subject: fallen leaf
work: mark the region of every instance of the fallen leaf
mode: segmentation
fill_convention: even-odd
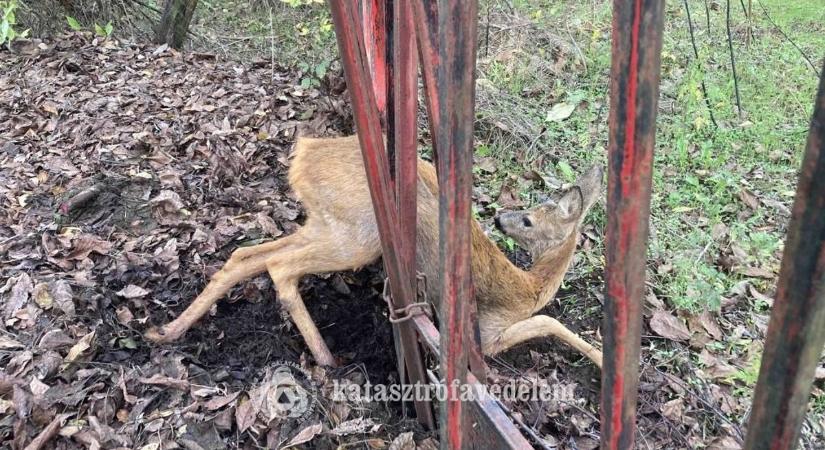
[[[34,300],[37,305],[44,310],[48,310],[52,308],[54,301],[48,287],[48,283],[38,283],[34,288],[32,294]]]
[[[681,422],[683,418],[684,408],[685,407],[683,398],[678,398],[669,401],[662,404],[661,411],[662,415],[669,419],[677,422]]]
[[[54,301],[59,309],[68,317],[74,317],[76,312],[73,299],[74,295],[71,286],[67,280],[57,280],[53,285],[51,290]]]
[[[413,437],[413,432],[406,432],[400,434],[394,439],[390,445],[388,450],[416,450],[416,446]]]
[[[741,189],[738,195],[741,201],[749,207],[750,209],[755,210],[758,208],[759,201],[753,193],[746,189]]]
[[[32,280],[27,273],[23,272],[14,279],[9,279],[6,286],[12,284],[10,296],[5,300],[4,313],[5,318],[10,318],[21,308],[25,305],[33,288]]]
[[[92,343],[95,337],[95,331],[92,331],[82,337],[69,351],[67,355],[64,359],[64,363],[68,364],[73,362],[79,357],[87,350],[91,348]]]
[[[255,421],[258,412],[253,402],[247,399],[246,401],[242,401],[235,409],[235,418],[238,432],[243,432],[251,426]]]
[[[293,437],[287,444],[284,448],[286,448],[306,443],[312,440],[316,436],[321,433],[322,429],[321,423],[317,423],[306,427]]]
[[[144,384],[153,385],[163,386],[185,391],[189,389],[190,383],[186,380],[178,379],[158,374],[156,374],[148,378],[140,378],[137,380]]]
[[[521,201],[520,197],[516,188],[509,184],[504,184],[502,185],[500,193],[497,202],[501,207],[506,208],[517,208],[523,206],[523,202]]]
[[[46,332],[41,339],[38,346],[43,349],[52,350],[67,347],[73,344],[74,340],[65,333],[62,329],[56,328],[57,329],[52,329]]]
[[[775,278],[775,274],[772,272],[762,268],[754,267],[738,267],[734,269],[735,272],[745,276],[761,278],[767,279],[771,279]]]
[[[711,443],[707,449],[710,450],[741,450],[742,446],[738,440],[734,438],[729,436],[724,436],[726,437],[714,439]]]
[[[360,417],[355,419],[350,420],[340,423],[329,432],[339,436],[343,436],[353,434],[362,434],[367,432],[377,425],[375,423],[371,418]]]
[[[239,395],[240,391],[222,396],[218,396],[214,397],[205,403],[206,408],[211,411],[221,408],[234,401]]]
[[[571,116],[577,105],[565,102],[561,102],[554,105],[547,114],[544,121],[551,122],[558,122],[566,119]]]
[[[70,260],[81,261],[87,259],[91,253],[97,253],[101,255],[105,255],[108,254],[112,247],[112,243],[104,240],[94,235],[88,234],[82,234],[73,239],[73,246],[71,252],[66,256],[65,260]]]
[[[4,334],[0,335],[0,350],[12,350],[26,347],[22,343]]]
[[[134,316],[130,309],[126,305],[122,305],[116,309],[116,316],[120,324],[125,325],[131,322],[134,318]]]
[[[704,330],[711,337],[716,340],[722,339],[723,334],[716,320],[708,310],[704,310],[700,314],[691,316],[689,319],[690,328],[692,332],[696,333],[697,331]]]
[[[184,205],[181,200],[180,195],[173,191],[167,190],[162,190],[157,196],[150,200],[150,204],[157,207],[167,213],[175,213],[183,209]]]
[[[481,171],[489,173],[493,173],[497,171],[497,163],[495,159],[491,157],[482,157],[477,160],[476,165]]]
[[[145,297],[150,292],[141,287],[133,284],[129,284],[124,288],[116,293],[118,296],[129,299],[140,298]]]
[[[653,313],[649,323],[652,330],[660,336],[676,341],[686,341],[690,339],[691,334],[684,322],[680,319],[665,311],[658,310]]]

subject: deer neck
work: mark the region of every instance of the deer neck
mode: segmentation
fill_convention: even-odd
[[[545,306],[556,294],[562,282],[572,260],[576,248],[578,233],[573,232],[559,246],[547,250],[536,259],[529,273],[537,280],[540,287],[532,313],[536,312]]]
[[[473,282],[480,313],[495,311],[495,315],[510,317],[515,320],[520,320],[529,316],[533,306],[536,302],[542,289],[540,282],[532,273],[519,268],[512,263],[493,241],[486,237],[476,222],[473,232]]]

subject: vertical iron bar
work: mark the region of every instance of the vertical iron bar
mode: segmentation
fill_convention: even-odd
[[[439,98],[435,80],[436,76],[435,71],[439,61],[439,56],[436,44],[438,40],[438,16],[436,0],[411,0],[413,5],[416,37],[423,78],[425,104],[427,111],[428,123],[431,133],[435,133],[439,119]],[[433,150],[433,159],[437,166],[438,158],[438,149],[436,140],[434,135],[432,140]]]
[[[439,100],[438,115],[434,137],[438,151],[440,272],[442,276],[441,297],[441,364],[448,394],[441,412],[440,426],[442,446],[452,449],[461,449],[469,430],[462,428],[465,412],[456,388],[467,384],[468,347],[474,343],[467,340],[469,302],[474,301],[471,276],[471,211],[472,161],[477,15],[477,0],[443,0],[438,3],[438,47],[439,63],[436,67],[436,82]]]
[[[393,243],[397,242],[399,233],[396,201],[393,193],[386,155],[369,67],[366,62],[364,42],[358,38],[361,34],[358,15],[353,2],[346,0],[329,0],[345,76],[352,100],[353,115],[361,148],[375,216],[381,240],[383,260],[393,295],[403,305],[410,304],[415,297],[411,282],[405,282],[402,275],[404,261]],[[405,350],[411,383],[428,383],[415,333],[412,327],[401,327],[402,346]],[[420,421],[430,428],[434,425],[432,413],[426,404],[416,403],[416,410]]]
[[[613,7],[609,137],[608,154],[609,158],[606,244],[607,248],[605,315],[603,324],[605,361],[602,376],[601,424],[601,449],[606,450],[633,449],[640,349],[641,304],[644,293],[646,244],[648,228],[652,167],[659,82],[664,0],[614,0]]]
[[[371,70],[372,88],[382,127],[386,130],[387,110],[387,96],[389,85],[387,69],[387,42],[385,0],[360,0],[361,8],[361,25],[366,53],[366,61]]]
[[[408,290],[415,296],[416,290],[417,179],[417,107],[418,77],[412,9],[410,1],[402,0],[394,3],[388,0],[388,8],[392,8],[392,35],[388,40],[392,43],[388,51],[388,58],[392,63],[392,67],[387,71],[392,85],[388,95],[389,102],[388,121],[389,126],[387,139],[395,152],[388,157],[395,162],[395,181],[397,213],[399,232],[398,246],[400,247],[401,281],[409,284]],[[416,372],[420,381],[425,376],[424,361],[418,345],[414,325],[410,320],[399,324],[410,343],[415,344],[413,353],[405,348],[405,358],[408,370]],[[417,417],[427,419],[421,421],[434,428],[434,420],[430,403],[416,402]],[[399,302],[399,306],[404,306],[417,299],[410,298]]]
[[[411,280],[415,279],[415,247],[417,207],[417,126],[418,91],[418,70],[414,22],[411,1],[401,0],[394,5],[393,51],[392,58],[394,64],[393,77],[392,112],[394,127],[393,133],[394,137],[397,177],[396,183],[398,214],[400,222],[401,240],[407,273],[404,278]]]
[[[777,450],[792,449],[796,447],[807,408],[816,366],[825,343],[825,65],[821,76],[786,243],[776,296],[770,321],[750,418],[745,448],[749,450],[766,449]]]

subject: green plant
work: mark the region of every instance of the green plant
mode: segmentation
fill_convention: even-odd
[[[302,62],[298,63],[298,68],[304,73],[300,83],[303,88],[317,87],[320,86],[320,82],[326,75],[331,61],[326,59],[317,64],[313,65],[306,62]]]
[[[83,28],[82,27],[79,23],[74,17],[70,16],[66,16],[66,19],[69,26],[73,31],[79,31]]]
[[[4,44],[9,45],[15,38],[25,38],[28,34],[29,30],[28,29],[18,33],[14,28],[16,22],[15,11],[17,10],[18,6],[17,0],[7,0],[5,1],[0,1],[0,12],[2,12],[2,18],[0,21],[0,45]]]
[[[113,26],[111,21],[104,26],[101,26],[96,23],[94,25],[95,32],[98,36],[105,37],[110,37],[113,31]]]
[[[99,23],[94,23],[93,26],[95,34],[101,37],[108,38],[112,34],[114,29],[111,20],[104,26],[97,24]],[[70,28],[74,31],[80,31],[84,29],[79,22],[74,17],[70,16],[66,16],[66,20]]]

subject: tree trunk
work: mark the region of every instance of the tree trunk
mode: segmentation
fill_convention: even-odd
[[[193,14],[197,6],[198,0],[164,0],[162,10],[161,20],[156,29],[156,42],[160,44],[165,43],[174,48],[179,49],[183,46]]]

